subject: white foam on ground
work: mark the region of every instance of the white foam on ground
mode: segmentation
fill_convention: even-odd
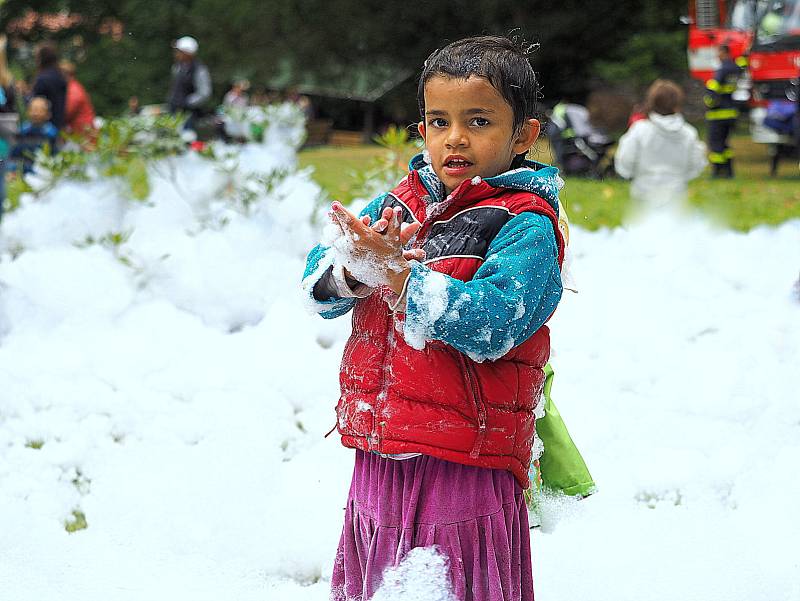
[[[350,318],[328,322],[306,315],[299,287],[304,253],[319,236],[309,225],[317,189],[306,174],[295,174],[272,196],[261,198],[248,216],[224,208],[201,184],[203,163],[175,158],[179,186],[193,193],[184,199],[165,182],[155,185],[149,206],[94,196],[97,187],[71,188],[69,210],[59,206],[65,190],[6,217],[1,234],[27,248],[15,261],[3,254],[0,270],[0,598],[16,600],[266,599],[325,600],[352,467],[352,452],[324,434],[333,426],[340,360]],[[573,227],[571,245],[580,294],[566,296],[552,322],[554,397],[598,484],[600,492],[585,501],[547,508],[547,528],[532,535],[536,592],[540,599],[651,600],[792,600],[800,598],[797,557],[800,439],[797,368],[800,363],[800,306],[792,291],[800,269],[800,221],[738,235],[700,222],[649,219],[626,228],[591,233]],[[121,225],[134,231],[117,251],[102,246],[74,247],[72,241]],[[252,164],[294,160],[292,147],[268,145],[243,149]],[[68,535],[63,526],[77,508],[87,516],[88,528]],[[397,572],[399,587],[409,587],[418,571],[409,564]],[[208,216],[228,215],[228,225],[203,225]]]

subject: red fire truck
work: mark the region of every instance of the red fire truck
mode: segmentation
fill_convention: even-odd
[[[750,47],[757,17],[757,0],[694,0],[689,3],[689,15],[683,19],[689,25],[688,38],[688,57],[689,69],[692,77],[705,83],[719,66],[718,49],[721,44],[729,45],[734,58],[746,53]]]
[[[768,100],[783,99],[796,100],[797,79],[800,75],[800,0],[696,0],[689,3],[689,14],[685,21],[689,24],[688,43],[688,59],[691,75],[704,83],[719,65],[717,54],[719,45],[726,44],[730,47],[734,58],[749,53],[748,78],[752,84],[751,106],[764,106]]]
[[[749,74],[752,81],[752,100],[754,105],[763,105],[770,100],[797,100],[798,79],[800,75],[800,0],[769,0],[759,2],[758,17],[750,50],[749,61]]]
[[[695,0],[689,3],[689,14],[684,20],[689,25],[688,44],[689,69],[693,77],[705,83],[719,65],[718,52],[719,45],[728,44],[734,58],[748,54],[748,67],[733,98],[748,103],[752,138],[755,142],[768,144],[772,161],[771,172],[776,173],[780,157],[794,153],[795,138],[792,133],[792,115],[797,108],[797,100],[800,93],[800,0]]]

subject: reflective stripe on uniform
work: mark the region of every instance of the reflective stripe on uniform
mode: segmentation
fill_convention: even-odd
[[[728,162],[729,158],[726,159],[725,152],[720,153],[714,152],[710,152],[708,156],[709,162],[713,164],[724,164]]]
[[[714,92],[720,94],[731,94],[737,89],[737,85],[735,83],[731,84],[725,84],[721,83],[715,79],[709,79],[706,83],[706,87],[709,91]]]
[[[748,65],[748,61],[747,57],[743,56],[739,56],[734,61],[736,65],[742,68],[746,68]]]
[[[738,115],[738,109],[732,108],[722,108],[718,109],[713,109],[706,111],[705,118],[708,120],[730,120],[737,119]]]

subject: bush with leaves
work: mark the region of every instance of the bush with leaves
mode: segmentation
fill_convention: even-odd
[[[294,149],[301,141],[305,130],[301,111],[291,105],[278,105],[265,112],[267,128],[264,144],[234,145],[216,141],[190,151],[182,133],[182,119],[171,116],[121,118],[108,121],[89,139],[71,139],[59,153],[53,154],[45,147],[35,155],[35,172],[14,180],[9,187],[9,216],[4,222],[0,251],[16,257],[26,250],[59,240],[81,247],[97,245],[108,249],[123,263],[137,270],[137,261],[128,251],[128,239],[135,232],[137,215],[176,206],[187,232],[193,235],[208,229],[219,230],[241,217],[263,219],[290,194],[298,182],[302,185],[308,174],[297,173]]]
[[[411,139],[408,129],[391,125],[383,134],[373,137],[373,140],[386,151],[372,160],[364,171],[353,174],[355,179],[356,197],[372,198],[388,189],[392,189],[402,177],[408,173],[408,162],[413,155],[420,151],[420,142]]]
[[[34,157],[35,173],[19,177],[11,181],[8,188],[7,209],[10,213],[19,207],[22,194],[31,194],[37,197],[51,190],[64,180],[87,181],[101,177],[119,178],[124,182],[127,195],[134,200],[142,201],[146,199],[150,190],[147,172],[148,165],[163,158],[180,154],[186,151],[186,144],[181,135],[184,120],[182,116],[160,115],[149,117],[140,116],[114,119],[105,122],[91,139],[68,135],[64,149],[54,154],[48,145],[43,146]]]

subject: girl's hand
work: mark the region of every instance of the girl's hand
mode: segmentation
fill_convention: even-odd
[[[415,221],[411,223],[402,223],[400,231],[400,240],[404,247],[419,230],[422,225]],[[383,210],[381,218],[370,227],[381,234],[385,231],[393,214],[393,209],[388,207]],[[424,249],[411,249],[403,250],[403,257],[407,260],[412,260],[423,261],[426,255]],[[364,224],[369,226],[371,222],[370,216],[366,215],[360,219]]]
[[[338,225],[349,244],[348,252],[349,256],[345,267],[354,277],[368,285],[385,284],[399,294],[409,273],[408,258],[416,258],[420,253],[410,253],[409,257],[404,256],[403,246],[419,230],[420,224],[415,222],[403,228],[400,222],[401,208],[387,209],[373,227],[369,227],[369,220],[357,218],[338,202],[333,202],[332,207],[332,219]],[[375,228],[383,228],[383,232]]]

